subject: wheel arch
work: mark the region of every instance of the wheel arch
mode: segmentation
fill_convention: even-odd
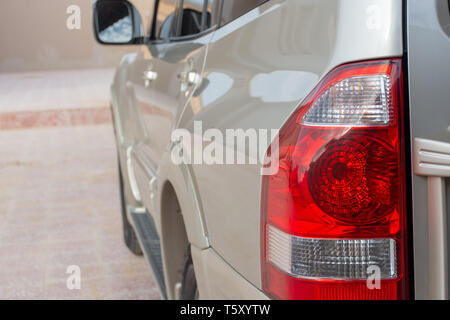
[[[159,195],[160,229],[161,247],[167,292],[169,298],[175,298],[175,285],[181,281],[182,271],[182,264],[187,245],[194,245],[196,248],[203,249],[210,247],[209,243],[206,226],[201,210],[201,206],[191,177],[189,168],[185,165],[175,166],[167,157],[162,163],[169,164],[160,168],[158,177],[160,194]]]
[[[182,262],[183,264],[184,254],[189,243],[186,229],[180,205],[175,191],[172,185],[168,180],[164,184],[161,199],[161,218],[160,222],[161,226],[161,251],[163,260],[166,288],[168,297],[173,299],[175,296],[175,288],[176,284],[181,282],[183,269]]]

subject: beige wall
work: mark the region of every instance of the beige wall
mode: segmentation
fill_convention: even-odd
[[[103,46],[95,42],[92,29],[92,8],[93,0],[2,0],[0,14],[0,72],[18,72],[40,70],[75,69],[80,68],[100,68],[117,66],[122,56],[126,53],[137,51],[137,46]],[[65,12],[70,5],[78,5],[81,10],[81,30],[69,30],[66,26],[66,21],[70,15]],[[147,31],[151,18],[151,13],[153,6],[153,0],[131,0],[139,9]]]

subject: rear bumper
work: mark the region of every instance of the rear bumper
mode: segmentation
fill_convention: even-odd
[[[198,288],[200,293],[200,299],[225,299],[248,300],[265,300],[269,299],[265,294],[239,274],[227,263],[211,248],[202,250],[191,245],[191,252],[193,259]]]

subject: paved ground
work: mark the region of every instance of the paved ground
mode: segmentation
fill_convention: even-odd
[[[147,262],[141,257],[137,257],[130,253],[122,242],[115,146],[108,107],[109,86],[113,70],[92,70],[37,73],[29,74],[0,75],[0,299],[160,299],[159,293]],[[74,265],[81,269],[81,290],[70,290],[67,286],[68,277],[67,268]]]

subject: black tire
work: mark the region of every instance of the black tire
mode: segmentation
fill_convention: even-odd
[[[134,254],[139,256],[144,255],[142,251],[135,232],[128,220],[126,210],[126,205],[127,207],[126,201],[122,173],[120,165],[120,161],[118,164],[119,172],[119,188],[121,204],[121,213],[123,225],[123,233],[124,241],[129,250]]]
[[[186,251],[183,264],[182,283],[180,299],[183,300],[198,300],[198,290],[197,283],[195,275],[194,267],[190,250],[190,245],[188,245]]]

